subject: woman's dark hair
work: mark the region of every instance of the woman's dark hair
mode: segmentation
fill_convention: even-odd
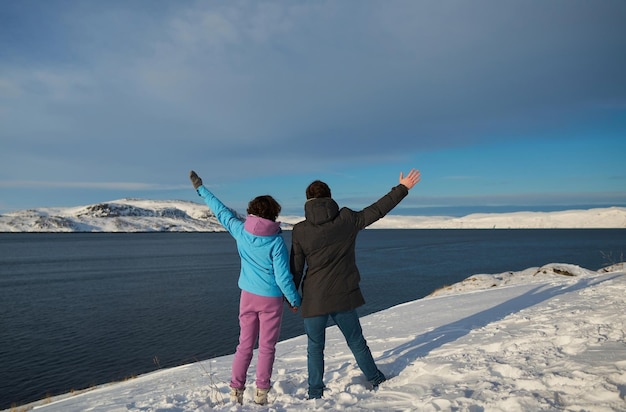
[[[263,195],[255,198],[250,201],[248,205],[247,212],[249,214],[264,218],[275,222],[281,210],[281,205],[272,197],[268,195]]]
[[[317,198],[322,198],[326,197],[331,198],[331,191],[328,185],[320,180],[316,180],[309,185],[306,190],[306,199]]]

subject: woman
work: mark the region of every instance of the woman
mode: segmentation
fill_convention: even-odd
[[[252,359],[254,346],[258,338],[259,347],[256,374],[256,391],[254,402],[262,405],[267,403],[267,395],[271,386],[270,382],[275,355],[275,346],[279,338],[283,309],[283,299],[287,300],[293,311],[297,311],[301,301],[289,269],[289,254],[281,234],[280,223],[276,221],[281,209],[280,205],[269,195],[259,196],[250,201],[247,210],[247,218],[243,222],[202,184],[202,179],[192,170],[189,176],[194,187],[222,225],[234,237],[241,260],[241,268],[238,284],[241,290],[239,315],[240,335],[232,367],[231,386],[231,401],[242,404],[247,371]]]

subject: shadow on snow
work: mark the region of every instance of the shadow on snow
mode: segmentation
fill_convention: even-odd
[[[562,294],[570,293],[614,279],[621,275],[614,275],[603,279],[591,278],[584,278],[569,286],[556,286],[548,287],[541,285],[519,296],[485,310],[420,335],[413,340],[386,351],[378,358],[376,362],[387,359],[394,359],[387,366],[390,373],[395,377],[409,365],[417,359],[426,356],[429,352],[466,335],[472,330],[484,327],[493,322],[499,321],[507,316]]]

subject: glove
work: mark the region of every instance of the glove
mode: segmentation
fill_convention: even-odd
[[[194,189],[198,189],[203,183],[201,178],[197,175],[195,171],[192,170],[190,173],[190,179],[194,188]]]

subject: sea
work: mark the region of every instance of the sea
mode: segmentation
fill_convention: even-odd
[[[234,240],[225,232],[210,233],[0,233],[0,410],[106,383],[130,379],[144,373],[234,353],[238,339],[239,261]],[[550,263],[569,263],[593,270],[623,261],[626,253],[626,229],[460,229],[434,230],[368,229],[360,232],[357,244],[357,256],[361,277],[361,287],[367,303],[358,310],[361,316],[424,297],[440,287],[458,282],[474,274],[495,274],[541,266]],[[301,316],[285,310],[281,340],[304,334]],[[292,232],[286,231],[282,234],[289,246]]]

